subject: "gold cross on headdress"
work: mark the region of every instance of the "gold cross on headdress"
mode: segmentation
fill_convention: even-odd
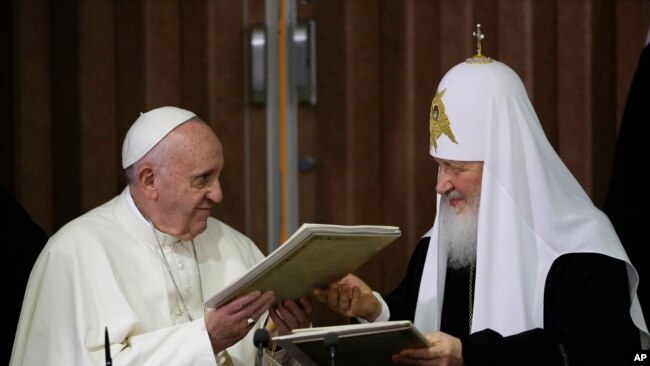
[[[482,53],[481,40],[485,39],[485,35],[481,32],[481,25],[477,23],[476,27],[476,31],[471,34],[476,38],[477,46],[477,51],[476,55],[472,57],[467,59],[466,62],[472,64],[480,64],[491,63],[493,60],[489,57],[484,56]]]

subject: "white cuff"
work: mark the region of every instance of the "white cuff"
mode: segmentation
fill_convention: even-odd
[[[382,310],[379,316],[374,320],[375,322],[382,321],[388,321],[390,317],[390,311],[386,303],[380,294],[373,290],[373,294],[377,299],[380,303],[382,307]],[[358,317],[356,318],[361,324],[369,323],[369,321],[363,318]]]

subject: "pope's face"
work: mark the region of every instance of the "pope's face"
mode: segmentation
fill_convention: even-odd
[[[222,193],[219,180],[219,176],[224,164],[222,146],[218,138],[210,128],[202,122],[190,121],[181,125],[170,133],[165,139],[170,151],[165,158],[165,163],[158,176],[156,184],[158,192],[157,209],[158,213],[156,225],[159,230],[184,240],[191,240],[207,228],[207,220],[211,213],[212,206],[222,200]]]
[[[480,195],[483,167],[483,162],[476,162],[456,161],[434,158],[439,165],[438,179],[436,187],[437,193],[448,197],[449,201],[449,205],[455,208],[459,214],[463,214],[464,210],[468,207],[468,202],[473,199],[478,199]]]

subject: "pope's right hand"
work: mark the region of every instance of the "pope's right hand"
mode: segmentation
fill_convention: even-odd
[[[274,292],[270,291],[262,292],[257,290],[242,296],[217,309],[209,311],[204,318],[207,331],[209,335],[213,350],[215,354],[222,351],[236,343],[246,336],[259,319],[271,306],[275,298]],[[250,318],[253,322],[249,321]]]
[[[373,293],[371,288],[363,281],[352,274],[348,274],[337,282],[331,283],[328,287],[314,290],[313,294],[319,302],[327,304],[330,309],[344,316],[351,317],[361,317],[372,323],[381,313],[382,309],[382,305]]]

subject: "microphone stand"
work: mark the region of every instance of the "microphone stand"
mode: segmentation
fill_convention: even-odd
[[[265,328],[260,328],[255,331],[253,340],[254,344],[258,349],[258,365],[261,366],[263,365],[263,359],[264,349],[270,341],[270,336],[268,332]]]
[[[105,365],[108,366],[112,366],[112,360],[110,348],[110,344],[108,332],[107,327],[105,327]]]
[[[325,335],[323,340],[324,344],[325,347],[328,352],[330,361],[330,366],[335,366],[335,362],[336,350],[338,346],[338,337],[336,333],[330,332]]]
[[[569,366],[568,356],[565,351],[563,344],[559,343],[558,346],[558,350],[561,356],[563,364],[563,366]]]

